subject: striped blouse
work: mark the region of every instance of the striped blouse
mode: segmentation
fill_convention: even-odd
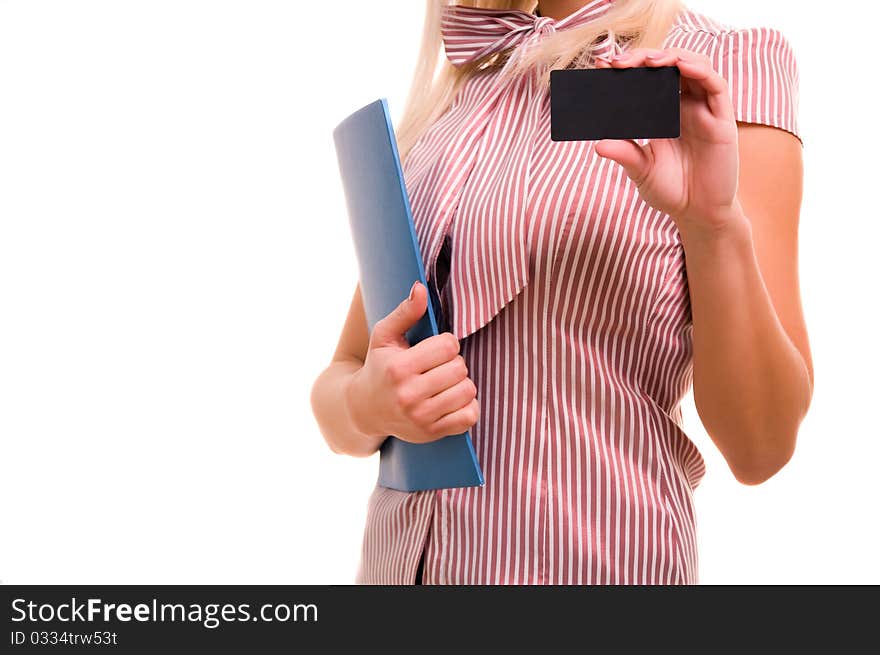
[[[683,248],[673,219],[645,204],[620,166],[595,154],[593,141],[552,142],[550,138],[549,95],[524,76],[501,84],[493,67],[474,73],[460,89],[448,110],[419,138],[404,162],[404,173],[429,282],[440,294],[441,304],[476,386],[482,414],[470,431],[486,480],[485,486],[407,493],[376,486],[369,499],[357,583],[412,584],[424,553],[424,584],[694,584],[699,581],[694,492],[705,471],[701,454],[682,429],[680,402],[692,381],[692,327]],[[798,70],[791,46],[778,30],[764,27],[735,29],[685,7],[677,16],[663,45],[704,53],[727,80],[737,120],[779,127],[800,137],[797,122]],[[610,0],[593,0],[575,13],[589,12]]]

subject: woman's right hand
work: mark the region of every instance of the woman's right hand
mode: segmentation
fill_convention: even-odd
[[[468,376],[467,366],[459,351],[459,340],[450,331],[434,335],[410,346],[405,336],[406,331],[418,322],[427,309],[427,287],[416,281],[408,298],[403,300],[394,310],[374,324],[364,365],[350,377],[344,392],[344,401],[352,421],[359,431],[372,436],[393,436],[414,443],[430,442],[448,435],[460,434],[476,423],[480,413],[475,384]]]

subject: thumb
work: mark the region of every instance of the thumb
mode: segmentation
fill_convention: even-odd
[[[650,143],[645,146],[641,146],[633,140],[629,139],[623,140],[607,139],[598,141],[595,147],[596,153],[603,157],[613,160],[622,166],[627,174],[638,187],[645,180],[650,170],[652,160],[650,150]]]
[[[408,348],[409,344],[405,337],[405,333],[422,318],[427,309],[427,288],[417,280],[411,288],[410,295],[406,298],[393,310],[375,324],[371,338],[371,347],[395,345]]]

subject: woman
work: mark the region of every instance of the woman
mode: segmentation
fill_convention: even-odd
[[[427,289],[420,285],[368,335],[359,292],[355,293],[334,360],[315,383],[311,401],[322,432],[333,451],[358,456],[373,454],[388,434],[419,443],[469,429],[487,482],[484,487],[406,493],[376,486],[369,503],[358,583],[569,584],[694,584],[699,580],[693,492],[704,474],[703,458],[681,428],[680,400],[692,383],[698,415],[738,481],[752,485],[769,479],[789,460],[812,393],[812,365],[798,293],[797,231],[802,179],[801,145],[797,117],[797,68],[790,44],[773,28],[733,29],[672,0],[477,1],[466,7],[430,1],[421,57],[398,139],[428,281],[439,293],[450,330],[409,348],[403,334],[426,311]],[[682,81],[680,139],[649,141],[552,142],[549,137],[549,69],[589,67],[678,66]],[[442,37],[447,57],[431,86]]]

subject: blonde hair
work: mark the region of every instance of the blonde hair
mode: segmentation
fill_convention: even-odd
[[[514,9],[534,13],[538,0],[427,0],[421,47],[403,114],[395,131],[401,160],[405,160],[411,148],[425,130],[445,112],[463,82],[472,73],[487,67],[504,65],[510,52],[498,53],[458,66],[452,65],[446,57],[441,34],[441,14],[444,6],[454,4],[493,9]],[[601,16],[579,27],[559,31],[544,38],[538,47],[532,48],[518,57],[503,73],[514,75],[536,66],[545,68],[538,80],[544,85],[549,84],[549,70],[556,68],[584,68],[593,66],[588,46],[608,35],[619,43],[626,42],[632,47],[660,47],[677,13],[683,6],[681,0],[615,0],[612,6]]]

